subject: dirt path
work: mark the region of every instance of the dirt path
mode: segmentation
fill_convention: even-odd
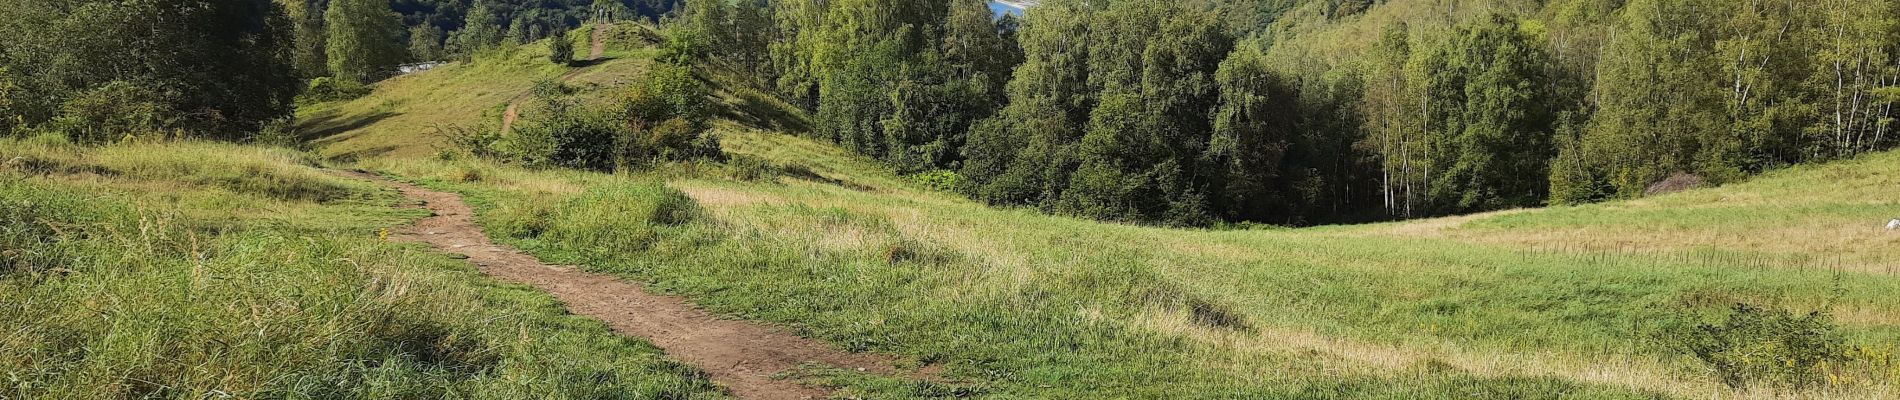
[[[599,60],[603,57],[605,50],[605,38],[609,24],[603,23],[595,23],[594,28],[590,35],[591,45],[590,55],[589,56],[591,60]]]
[[[701,310],[683,298],[651,294],[637,284],[602,275],[542,263],[536,258],[492,242],[473,220],[473,213],[459,195],[431,190],[361,172],[345,172],[349,176],[380,182],[397,188],[405,197],[422,202],[434,214],[399,232],[398,239],[425,243],[440,251],[464,255],[484,273],[500,279],[530,285],[550,293],[563,302],[572,313],[600,319],[622,334],[645,338],[683,362],[705,372],[740,399],[823,399],[829,392],[793,382],[775,379],[771,376],[807,363],[826,364],[837,368],[897,376],[926,377],[899,373],[890,359],[874,355],[846,353],[819,341],[800,337],[773,326],[754,322],[722,319]]]
[[[518,110],[519,106],[519,98],[510,101],[502,116],[502,122],[500,132],[505,133],[510,132],[512,126],[518,118],[519,114]]]

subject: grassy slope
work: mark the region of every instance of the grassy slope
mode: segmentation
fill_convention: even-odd
[[[1894,213],[1895,154],[1785,171],[1747,183],[1631,202],[1379,225],[1262,231],[1190,231],[1114,225],[981,206],[949,195],[916,190],[875,163],[810,140],[724,124],[727,150],[814,172],[744,182],[719,165],[676,165],[654,173],[623,175],[523,170],[479,161],[376,159],[365,164],[472,195],[492,233],[540,255],[642,280],[721,312],[782,323],[849,348],[892,353],[946,366],[953,380],[942,384],[901,383],[822,371],[853,392],[876,396],[925,396],[963,392],[1007,396],[1084,398],[1113,394],[1141,397],[1585,397],[1641,397],[1651,393],[1696,398],[1736,396],[1697,364],[1659,344],[1683,324],[1718,313],[1735,301],[1835,312],[1851,342],[1874,354],[1891,354],[1900,334],[1900,280],[1873,263],[1895,250],[1895,235],[1870,229]],[[1839,388],[1806,396],[1873,397],[1893,394],[1900,365],[1862,361],[1841,367]],[[653,221],[650,206],[675,200],[661,184],[686,193],[706,211],[686,224]],[[419,75],[414,85],[458,92],[446,75]]]
[[[302,154],[287,150],[209,143],[130,144],[84,149],[49,139],[0,140],[0,159],[13,160],[0,169],[0,248],[7,256],[0,266],[0,378],[0,398],[722,398],[703,376],[669,361],[652,345],[619,336],[596,321],[570,316],[551,297],[524,287],[497,284],[465,263],[416,246],[379,240],[379,230],[421,216],[418,210],[401,208],[394,190],[321,172]]]
[[[653,49],[636,44],[648,40],[629,29],[622,29],[602,59],[578,62],[576,67],[557,66],[548,62],[546,42],[502,48],[481,55],[471,62],[452,63],[423,74],[396,77],[377,84],[373,93],[360,99],[311,105],[299,108],[298,117],[301,136],[320,149],[325,158],[419,157],[433,154],[447,145],[445,138],[438,135],[436,129],[441,126],[498,123],[502,111],[510,101],[520,98],[540,81],[560,80],[584,88],[617,84],[643,72],[651,61]],[[591,47],[583,34],[569,35],[583,58]],[[575,32],[588,32],[592,27],[584,27]]]
[[[1796,167],[1767,174],[1749,181],[1722,187],[1621,202],[1489,215],[1341,228],[1341,233],[1450,238],[1462,241],[1501,244],[1519,248],[1548,249],[1571,252],[1648,252],[1674,254],[1687,260],[1734,264],[1746,266],[1820,268],[1891,276],[1900,273],[1900,261],[1890,257],[1900,245],[1900,236],[1884,231],[1884,224],[1900,214],[1900,153],[1880,153],[1836,163]]]

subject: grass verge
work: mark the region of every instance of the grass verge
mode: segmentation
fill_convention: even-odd
[[[723,398],[703,375],[668,360],[652,345],[617,335],[598,322],[568,315],[551,297],[528,288],[494,282],[461,261],[411,245],[379,239],[380,230],[422,216],[423,211],[401,208],[398,194],[375,185],[324,174],[290,151],[211,143],[130,144],[83,150],[48,139],[0,139],[0,160],[18,160],[0,171],[0,325],[0,398],[495,398]]]

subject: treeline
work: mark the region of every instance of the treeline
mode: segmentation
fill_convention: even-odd
[[[1765,170],[1891,148],[1892,108],[1900,81],[1900,28],[1897,1],[1702,0],[1565,0],[1557,1],[1397,1],[1362,9],[1332,9],[1311,3],[1286,14],[1267,35],[1277,41],[1272,55],[1282,61],[1279,73],[1302,78],[1308,91],[1348,92],[1355,99],[1363,150],[1378,159],[1382,205],[1397,215],[1423,215],[1550,203],[1567,204],[1640,196],[1666,181],[1727,183]],[[1520,54],[1525,70],[1489,63],[1495,72],[1520,71],[1537,77],[1512,83],[1461,78],[1446,54],[1483,55],[1484,45],[1465,40],[1466,28],[1484,25],[1506,26],[1522,38],[1488,52]],[[1508,137],[1516,155],[1535,150],[1536,156],[1498,161],[1463,151],[1472,142],[1499,149],[1497,140]],[[1462,85],[1466,94],[1492,88],[1522,95],[1458,100],[1458,90],[1446,84]],[[1506,112],[1475,121],[1516,120],[1515,124],[1472,125],[1471,113]],[[1513,176],[1528,180],[1509,190],[1481,190]],[[1339,50],[1356,51],[1351,57],[1327,57]],[[1373,31],[1381,35],[1340,36]]]
[[[438,61],[469,58],[476,54],[508,44],[530,43],[567,32],[594,19],[655,19],[673,10],[673,1],[663,0],[276,0],[284,6],[296,27],[295,53],[298,72],[305,78],[331,77],[354,82],[370,80],[392,73],[398,64],[415,61]],[[335,44],[337,40],[356,41],[373,39],[375,46],[361,46],[359,42]]]
[[[1765,170],[1893,147],[1893,103],[1900,98],[1900,0],[1500,0],[1278,1],[1049,0],[1029,10],[1025,20],[993,16],[982,0],[692,1],[672,29],[680,46],[758,74],[761,81],[816,116],[814,135],[887,161],[908,173],[956,171],[956,189],[979,200],[1111,220],[1187,225],[1234,221],[1298,224],[1350,219],[1410,217],[1640,196],[1661,181],[1723,183]]]
[[[591,17],[635,18],[664,12],[672,6],[658,0],[256,0],[165,1],[37,0],[0,2],[0,135],[46,132],[61,134],[81,143],[116,141],[131,137],[205,137],[236,140],[265,135],[288,141],[288,120],[300,95],[319,100],[363,92],[363,84],[392,75],[397,65],[414,60],[434,60],[477,52],[511,42],[522,43],[569,30]]]

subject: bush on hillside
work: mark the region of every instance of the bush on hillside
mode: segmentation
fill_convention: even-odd
[[[167,117],[170,113],[162,104],[162,94],[143,86],[123,81],[115,81],[77,95],[65,103],[61,109],[61,116],[53,122],[54,129],[63,132],[76,142],[87,144],[98,144],[161,131],[170,124]]]
[[[618,113],[610,107],[583,104],[562,91],[538,90],[537,97],[541,104],[536,111],[539,115],[532,119],[524,117],[518,120],[511,132],[505,132],[499,150],[514,161],[533,167],[560,167],[595,170],[611,170],[615,165],[612,152],[615,138],[621,130]]]
[[[1738,389],[1746,389],[1752,386],[1777,386],[1801,390],[1823,381],[1826,365],[1846,361],[1848,346],[1827,314],[1818,311],[1802,315],[1778,308],[1765,308],[1737,303],[1724,321],[1703,324],[1668,333],[1679,349],[1708,365],[1726,385]]]
[[[371,91],[370,87],[353,81],[338,79],[330,77],[320,77],[311,80],[303,93],[299,97],[300,102],[307,103],[338,101],[354,99],[367,95]]]
[[[549,59],[552,63],[562,65],[567,65],[571,63],[575,60],[575,49],[572,40],[563,35],[555,35],[549,39],[550,47]]]
[[[587,248],[611,253],[642,251],[654,244],[668,228],[686,224],[698,218],[702,212],[697,203],[685,194],[657,183],[635,183],[609,185],[591,189],[580,195],[562,202],[558,206],[534,216],[538,220],[528,224],[540,227],[534,237],[562,243],[583,244]]]
[[[910,179],[915,183],[930,190],[949,193],[954,192],[958,186],[960,180],[960,176],[956,171],[944,170],[937,170],[910,175]]]
[[[641,169],[656,163],[725,158],[717,137],[707,131],[705,98],[709,92],[684,66],[660,66],[644,82],[634,86],[625,97],[610,101],[592,101],[559,84],[543,83],[533,92],[538,104],[525,110],[509,132],[483,127],[455,127],[439,128],[457,147],[475,156],[499,159],[535,167],[558,167],[605,171]]]

